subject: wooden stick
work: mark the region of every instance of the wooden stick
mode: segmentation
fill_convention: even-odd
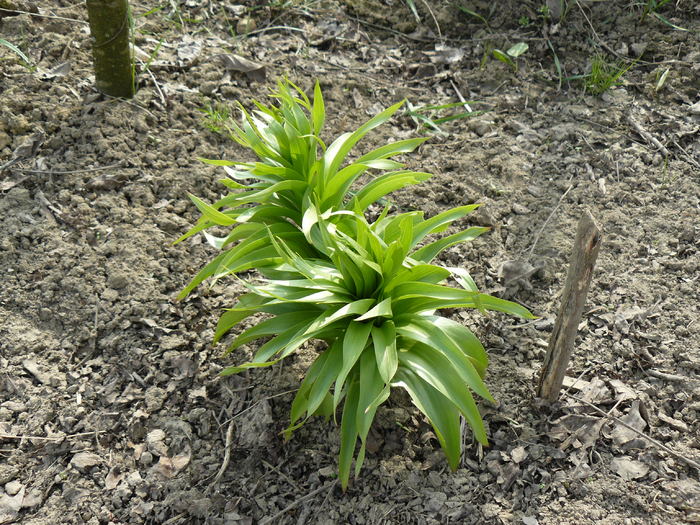
[[[574,346],[578,325],[581,319],[586,298],[590,284],[593,270],[601,242],[601,231],[590,212],[586,210],[578,223],[577,232],[560,309],[549,344],[538,383],[537,395],[551,402],[557,401]]]

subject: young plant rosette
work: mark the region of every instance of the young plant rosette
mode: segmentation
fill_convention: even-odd
[[[317,84],[313,106],[297,87],[293,96],[289,83],[279,83],[280,106],[273,109],[259,105],[258,122],[245,112],[243,128],[234,128],[234,135],[257,153],[261,163],[241,164],[248,171],[233,171],[238,180],[255,179],[262,181],[239,188],[243,190],[210,206],[193,197],[204,216],[188,235],[216,224],[233,227],[225,239],[211,239],[213,244],[227,249],[197,276],[182,296],[205,279],[256,267],[261,279],[243,284],[250,290],[220,317],[214,339],[216,343],[240,322],[253,314],[267,314],[265,319],[234,338],[226,354],[249,342],[264,339],[251,361],[224,369],[223,375],[274,365],[315,339],[326,343],[307,371],[292,404],[287,438],[313,415],[335,415],[342,403],[339,475],[344,491],[347,487],[354,457],[356,477],[364,461],[367,435],[378,407],[388,399],[392,388],[403,388],[432,425],[452,469],[458,467],[461,450],[460,417],[465,419],[479,442],[487,444],[486,431],[472,393],[493,400],[483,380],[488,361],[484,348],[472,332],[463,325],[438,314],[442,308],[473,308],[498,311],[526,318],[533,317],[523,306],[479,292],[466,270],[438,266],[431,262],[446,248],[476,238],[488,229],[474,227],[436,239],[427,240],[479,206],[461,206],[425,220],[421,211],[390,215],[388,205],[371,225],[364,216],[366,208],[395,189],[417,182],[430,175],[399,170],[377,176],[360,189],[352,188],[356,176],[372,168],[391,169],[401,166],[387,157],[414,149],[423,139],[398,142],[381,147],[340,169],[342,161],[356,142],[373,127],[389,118],[399,104],[379,114],[354,133],[345,133],[326,149],[318,136],[323,121],[321,92]],[[296,167],[290,159],[300,159],[280,144],[292,144],[306,156]],[[261,172],[280,170],[273,180],[261,180]],[[312,161],[318,143],[324,153]],[[279,185],[287,180],[301,183],[293,186]],[[445,284],[450,277],[460,288]]]

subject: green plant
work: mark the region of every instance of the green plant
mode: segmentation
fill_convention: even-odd
[[[32,69],[33,67],[31,59],[29,59],[27,55],[22,52],[19,48],[10,42],[0,37],[0,45],[5,47],[17,55],[22,60],[23,64],[22,64],[25,68]]]
[[[678,26],[669,21],[666,17],[662,16],[658,11],[664,6],[670,2],[670,0],[646,0],[643,4],[642,16],[639,22],[643,22],[647,16],[651,15],[670,27],[677,30],[687,32],[688,29]]]
[[[508,49],[505,53],[500,50],[496,49],[493,50],[493,57],[509,65],[513,68],[514,72],[518,72],[518,67],[517,58],[526,52],[529,48],[528,43],[521,42],[514,45]]]
[[[239,299],[238,304],[221,316],[214,340],[219,341],[234,325],[253,314],[264,313],[273,315],[237,336],[227,349],[227,353],[253,340],[273,336],[261,345],[250,362],[223,370],[224,375],[276,364],[313,338],[328,343],[309,368],[293,402],[287,438],[314,414],[333,415],[343,399],[339,476],[344,490],[347,486],[356,443],[361,441],[354,472],[357,477],[364,459],[367,434],[378,406],[388,399],[392,386],[405,389],[418,409],[429,419],[452,469],[457,469],[461,451],[460,416],[465,418],[480,443],[487,444],[486,432],[471,390],[485,399],[493,400],[482,379],[488,363],[486,352],[474,334],[461,324],[436,314],[438,309],[463,307],[505,312],[527,318],[533,317],[526,309],[514,303],[479,293],[469,274],[461,269],[447,269],[430,263],[445,248],[475,238],[489,229],[474,227],[419,246],[426,236],[445,230],[451,223],[477,208],[477,204],[449,210],[424,221],[421,211],[388,216],[388,207],[371,226],[359,212],[336,212],[351,220],[341,222],[342,228],[322,217],[314,206],[305,211],[303,234],[324,258],[306,259],[283,240],[269,234],[268,240],[283,262],[272,271],[261,270],[268,278],[260,284],[246,284],[250,292]],[[451,275],[462,288],[452,288],[443,283]]]
[[[484,111],[472,111],[469,107],[470,102],[461,102],[438,105],[418,106],[413,106],[407,99],[406,104],[406,113],[414,122],[438,133],[444,133],[439,125],[454,120],[476,116],[484,113]],[[440,117],[435,116],[440,113],[455,108],[464,108],[468,111],[462,111],[450,114]]]
[[[281,81],[272,96],[279,100],[279,105],[266,106],[256,101],[257,110],[250,114],[240,105],[243,118],[240,126],[231,121],[230,137],[255,153],[260,162],[242,162],[201,159],[211,164],[225,167],[228,177],[220,181],[232,191],[211,206],[191,194],[191,199],[203,214],[196,225],[176,242],[214,226],[232,227],[230,234],[221,238],[206,234],[211,245],[227,249],[201,270],[179,296],[183,298],[205,279],[265,266],[274,266],[280,262],[279,256],[268,240],[268,232],[282,237],[300,253],[311,255],[317,254],[300,232],[304,212],[312,203],[323,213],[347,208],[349,191],[357,179],[370,169],[385,172],[357,189],[352,204],[363,210],[392,191],[428,179],[430,174],[401,169],[404,165],[389,158],[398,154],[413,151],[425,138],[406,139],[382,146],[347,164],[346,159],[351,150],[368,132],[385,122],[402,106],[403,101],[381,112],[354,131],[342,134],[327,147],[320,136],[325,120],[325,110],[320,86],[316,83],[313,104],[303,91],[288,81]],[[343,216],[334,216],[334,220],[341,221]]]
[[[478,13],[464,6],[458,5],[457,8],[466,14],[475,18],[484,24],[490,33],[491,29],[486,18]]]
[[[249,362],[224,369],[224,376],[276,364],[313,339],[327,344],[310,366],[292,404],[287,438],[313,415],[334,415],[342,403],[339,475],[343,489],[347,488],[358,439],[361,443],[354,466],[357,476],[364,460],[367,435],[378,407],[388,399],[392,388],[404,388],[420,411],[429,419],[452,468],[458,467],[461,449],[460,418],[464,417],[479,442],[487,444],[486,432],[472,392],[492,400],[483,380],[488,362],[486,352],[474,334],[463,325],[437,314],[443,308],[471,308],[500,311],[531,319],[532,315],[520,305],[480,293],[466,270],[438,266],[431,262],[446,248],[481,236],[488,228],[474,227],[434,239],[427,237],[442,233],[479,205],[462,206],[425,219],[420,211],[392,214],[387,206],[371,225],[364,216],[368,207],[394,190],[428,178],[430,174],[406,171],[389,157],[415,149],[425,139],[409,139],[384,145],[341,167],[353,146],[369,131],[389,119],[402,105],[391,106],[352,132],[345,133],[326,147],[319,137],[326,116],[319,84],[315,88],[313,103],[292,83],[282,80],[274,94],[280,105],[267,107],[256,102],[257,111],[250,115],[241,107],[244,117],[241,126],[231,124],[232,137],[255,152],[260,162],[207,161],[225,167],[231,177],[223,182],[234,192],[211,206],[191,195],[204,217],[183,238],[214,225],[233,227],[227,238],[207,237],[214,246],[227,249],[201,271],[180,297],[209,276],[219,277],[253,267],[261,277],[257,282],[241,281],[249,291],[219,318],[214,339],[217,343],[245,318],[261,314],[266,318],[236,336],[228,346],[226,354],[247,343],[266,338]],[[356,179],[372,168],[387,171],[361,185]],[[449,277],[461,288],[446,285]]]
[[[202,108],[197,109],[204,114],[204,126],[211,131],[218,134],[224,135],[230,132],[230,125],[232,117],[229,107],[227,105],[220,103],[213,104],[209,102]]]
[[[624,74],[631,68],[633,64],[625,65],[622,63],[608,63],[603,55],[595,55],[591,62],[591,72],[583,77],[586,91],[596,95],[602,94],[613,86],[617,86],[622,84],[621,79]]]

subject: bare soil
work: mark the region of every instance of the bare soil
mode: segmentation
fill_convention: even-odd
[[[578,0],[560,14],[554,1],[546,12],[537,1],[462,2],[488,20],[488,25],[449,2],[417,2],[419,22],[402,0],[275,2],[132,2],[140,67],[138,95],[131,101],[110,100],[93,91],[89,34],[84,5],[66,0],[47,3],[18,0],[16,8],[34,13],[8,17],[0,10],[0,37],[16,45],[32,62],[27,65],[7,46],[0,45],[0,166],[22,154],[0,177],[0,524],[130,524],[373,523],[674,524],[700,522],[700,473],[691,464],[700,460],[700,3],[676,0],[642,19],[642,2]],[[534,322],[450,312],[477,331],[493,358],[486,381],[500,404],[482,406],[492,446],[480,449],[467,433],[462,468],[449,472],[432,430],[403,397],[395,395],[377,415],[369,454],[359,477],[344,495],[335,482],[338,429],[332,422],[313,421],[284,443],[280,433],[306,360],[304,352],[283,365],[223,379],[216,372],[249,352],[222,359],[211,341],[219,310],[231,304],[241,289],[233,280],[200,287],[186,302],[175,302],[175,295],[215,253],[200,237],[173,247],[171,243],[198,218],[186,192],[211,200],[222,192],[217,169],[199,162],[197,157],[249,159],[248,153],[206,127],[202,107],[263,99],[282,74],[308,89],[319,78],[327,100],[329,139],[404,97],[415,106],[448,104],[465,98],[480,115],[441,124],[443,133],[430,132],[403,114],[369,137],[360,150],[392,139],[428,134],[432,138],[405,162],[435,177],[392,198],[400,209],[424,209],[427,215],[472,202],[485,203],[471,220],[493,229],[473,244],[448,250],[441,263],[468,268],[484,291],[522,302],[541,318]],[[534,399],[534,383],[558,309],[576,223],[586,208],[603,227],[603,243],[561,402],[548,406]],[[575,77],[587,74],[596,53],[631,66],[615,87],[595,96]],[[234,53],[264,65],[263,73],[228,70],[219,54]],[[530,46],[513,67],[493,59],[492,49],[506,50],[520,41]]]

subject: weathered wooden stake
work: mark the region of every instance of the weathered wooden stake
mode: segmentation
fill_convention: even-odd
[[[579,222],[561,305],[550,340],[539,379],[537,391],[538,396],[552,402],[557,400],[574,346],[578,325],[581,319],[586,298],[590,284],[601,241],[601,231],[590,212],[586,210]]]

